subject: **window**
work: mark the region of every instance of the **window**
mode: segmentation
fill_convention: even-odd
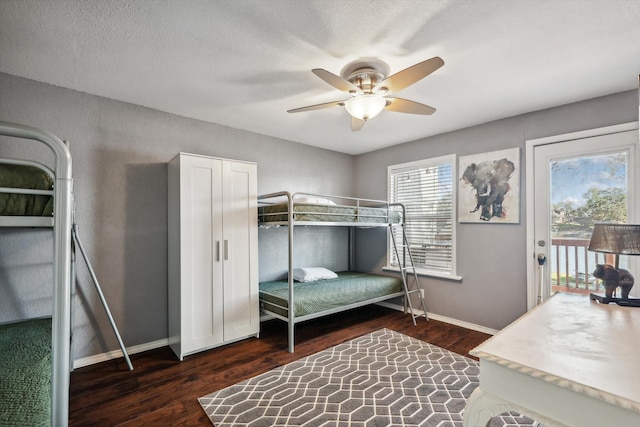
[[[406,234],[414,265],[419,273],[438,276],[451,277],[456,276],[455,253],[455,236],[456,188],[454,181],[456,159],[455,155],[441,157],[396,165],[388,167],[388,178],[389,200],[393,202],[402,203],[405,207]],[[391,268],[399,268],[399,263],[393,248],[393,244],[389,238],[388,262]],[[402,242],[401,227],[393,227],[397,243]],[[399,255],[402,261],[404,248],[398,247]]]

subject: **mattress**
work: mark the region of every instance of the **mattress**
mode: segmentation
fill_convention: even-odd
[[[0,216],[51,216],[53,212],[53,197],[48,195],[36,195],[9,193],[0,193]],[[29,189],[42,190],[52,190],[53,186],[53,179],[44,171],[36,167],[31,166],[8,164],[0,164],[0,187]]]
[[[294,221],[317,222],[372,223],[398,223],[401,219],[399,212],[385,208],[348,206],[336,205],[324,205],[304,203],[294,203],[293,207]],[[259,207],[258,217],[260,223],[278,222],[284,222],[288,221],[288,204],[279,204]]]
[[[0,396],[0,426],[50,426],[51,386],[51,372],[52,368],[51,353],[52,325],[51,318],[45,319],[34,319],[15,323],[0,325]]]
[[[294,297],[295,317],[299,317],[339,308],[346,305],[354,304],[388,295],[402,291],[402,282],[401,278],[356,272],[338,272],[338,278],[322,280],[311,282],[294,282]],[[288,299],[288,280],[260,282],[260,298],[262,307],[272,312],[287,317]]]

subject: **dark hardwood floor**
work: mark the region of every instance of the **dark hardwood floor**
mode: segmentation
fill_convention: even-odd
[[[296,325],[296,350],[294,354],[287,353],[286,323],[276,319],[262,323],[260,339],[252,338],[186,357],[181,363],[168,347],[131,355],[134,371],[129,371],[123,358],[78,369],[71,374],[70,400],[70,426],[211,426],[199,404],[197,398],[290,362],[381,328],[388,328],[467,356],[469,350],[487,339],[489,335],[433,320],[417,319],[418,325],[414,327],[410,315],[378,306],[368,306]]]

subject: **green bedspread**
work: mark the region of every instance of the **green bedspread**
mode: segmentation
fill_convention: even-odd
[[[294,298],[295,316],[299,317],[362,302],[374,298],[384,296],[402,291],[402,282],[401,278],[366,273],[352,272],[338,272],[338,279],[330,279],[303,283],[294,281]],[[278,307],[289,307],[288,300],[288,282],[284,280],[260,283],[260,297],[263,308],[283,316],[287,316],[286,310]]]
[[[294,221],[322,222],[375,223],[396,223],[400,221],[400,214],[396,211],[383,208],[334,205],[324,205],[304,203],[293,203]],[[259,207],[259,219],[260,223],[276,222],[286,222],[288,219],[288,204],[281,204]]]
[[[50,425],[51,385],[51,372],[52,368],[51,353],[52,327],[50,318],[45,319],[34,319],[0,326],[0,426],[46,426]]]
[[[0,192],[0,216],[51,216],[53,211],[53,197],[45,195],[30,195]],[[0,187],[48,190],[53,189],[53,180],[47,173],[33,166],[26,166],[0,163]]]

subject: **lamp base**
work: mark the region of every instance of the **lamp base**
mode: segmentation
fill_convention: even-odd
[[[625,298],[608,297],[603,294],[590,293],[590,299],[604,304],[608,304],[612,302],[617,304],[621,306],[640,307],[640,298],[631,298],[623,299]]]

